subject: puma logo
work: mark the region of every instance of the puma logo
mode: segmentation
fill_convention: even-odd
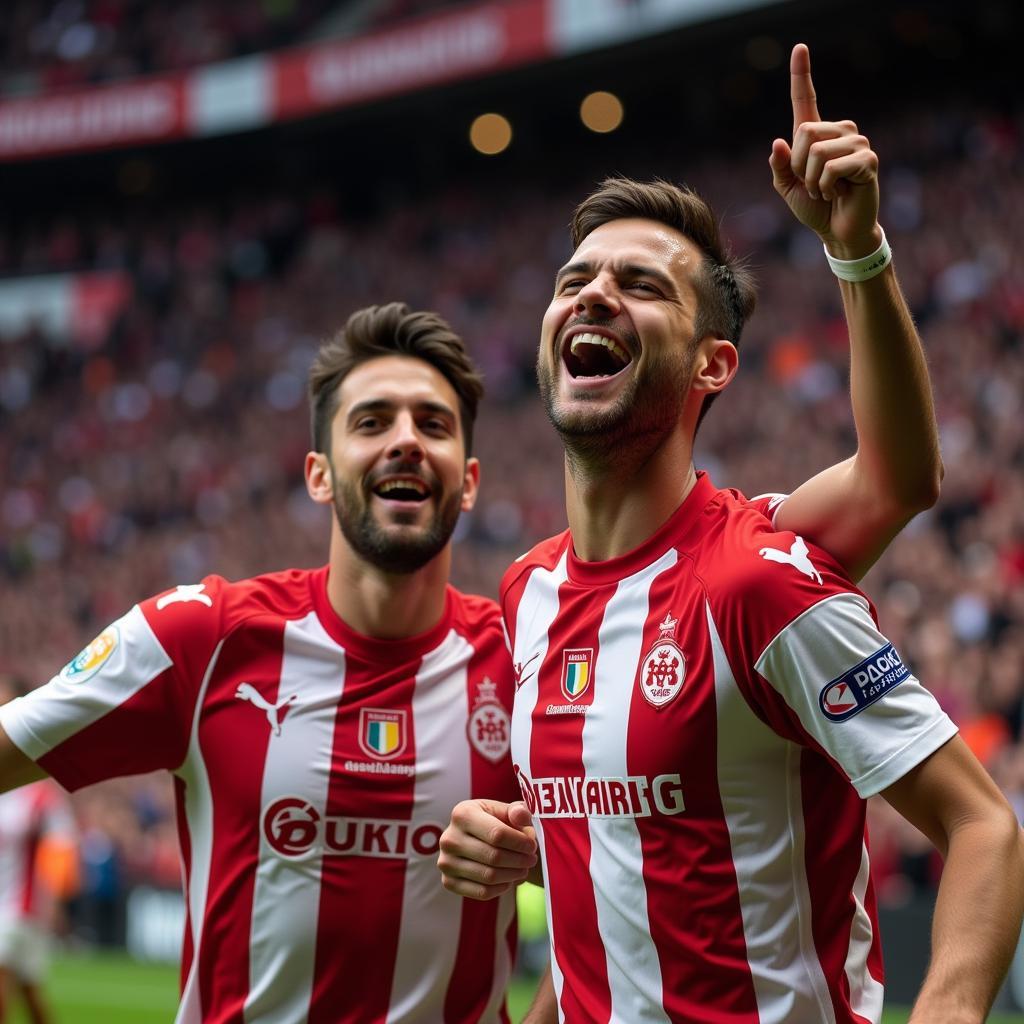
[[[815,580],[820,586],[823,582],[821,575],[810,560],[808,548],[802,537],[796,536],[790,550],[786,551],[768,547],[761,548],[759,552],[760,556],[770,561],[789,564],[806,576]]]
[[[178,603],[198,602],[204,604],[208,607],[212,607],[213,602],[211,597],[203,592],[206,584],[197,585],[180,585],[176,587],[175,591],[158,599],[156,603],[157,610],[162,610],[171,604]]]
[[[295,694],[275,704],[270,704],[250,683],[244,682],[238,685],[235,695],[237,699],[250,702],[265,713],[274,735],[281,735],[281,726],[288,707],[297,698]]]

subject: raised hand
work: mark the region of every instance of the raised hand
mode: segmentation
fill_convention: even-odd
[[[501,895],[526,879],[530,871],[537,863],[537,843],[529,812],[523,802],[508,803],[478,799],[460,802],[453,810],[450,824],[441,836],[438,863],[444,887],[455,894],[479,900],[488,900]]]
[[[878,177],[878,157],[852,120],[833,122],[820,120],[811,74],[809,50],[802,42],[793,48],[790,65],[791,96],[793,115],[793,135],[791,144],[780,138],[774,139],[770,160],[774,186],[800,221],[820,236],[834,257],[853,260],[868,255],[878,247],[882,236],[877,220],[879,204]]]

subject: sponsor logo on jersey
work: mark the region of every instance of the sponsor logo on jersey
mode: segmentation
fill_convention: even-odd
[[[761,557],[768,561],[791,565],[804,575],[822,585],[823,581],[820,573],[811,561],[808,548],[802,537],[796,536],[793,543],[788,551],[769,547],[762,547],[759,552]]]
[[[593,648],[584,649],[563,649],[563,667],[561,679],[561,688],[564,695],[571,701],[576,701],[585,693],[590,684],[593,672]]]
[[[509,751],[511,720],[510,715],[497,698],[497,685],[486,677],[477,684],[478,693],[467,723],[467,736],[474,749],[492,763],[498,763]]]
[[[407,716],[405,710],[397,710],[362,708],[360,712],[359,739],[360,746],[368,756],[386,760],[397,756],[405,750],[407,734]]]
[[[80,683],[92,678],[110,658],[120,642],[119,628],[115,625],[111,625],[101,633],[61,670],[60,677],[67,682]]]
[[[234,696],[238,699],[249,703],[265,713],[273,735],[277,736],[281,734],[282,724],[289,707],[296,699],[297,695],[293,694],[274,704],[265,699],[253,685],[247,682],[242,682],[238,686]]]
[[[880,699],[893,688],[910,676],[910,672],[891,643],[890,643],[825,686],[820,693],[819,702],[823,714],[832,721],[841,722],[849,719]]]
[[[194,602],[201,603],[208,607],[212,607],[213,602],[211,597],[204,593],[206,585],[201,583],[196,585],[179,585],[171,592],[157,599],[156,604],[157,610],[162,610],[173,603],[187,603]]]
[[[265,808],[262,817],[262,832],[270,848],[284,858],[297,859],[313,854],[327,856],[348,856],[406,860],[416,857],[436,857],[443,828],[440,824],[381,819],[352,818],[322,815],[308,800],[295,796],[287,796],[274,801]]]
[[[657,814],[671,816],[684,813],[685,807],[680,774],[663,774],[652,777],[636,775],[617,777],[591,776],[565,776],[529,779],[517,764],[514,769],[527,807],[533,816],[544,818],[644,818]]]
[[[660,635],[641,664],[639,676],[640,687],[646,700],[655,707],[662,707],[676,697],[682,688],[685,677],[686,666],[685,657],[673,638],[678,621],[668,613],[659,627]]]

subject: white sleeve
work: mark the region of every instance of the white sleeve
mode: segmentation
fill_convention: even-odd
[[[893,784],[952,737],[958,730],[927,689],[913,676],[892,645],[877,629],[863,596],[846,592],[825,598],[792,621],[773,638],[754,667],[797,715],[805,731],[843,768],[861,797],[873,795]]]
[[[78,733],[82,733],[105,716],[124,706],[131,698],[171,666],[171,660],[148,624],[141,609],[136,607],[108,627],[45,685],[0,707],[0,723],[11,739],[28,757],[38,760]],[[147,737],[125,731],[125,745],[146,744]],[[96,759],[103,760],[104,751],[96,750]]]

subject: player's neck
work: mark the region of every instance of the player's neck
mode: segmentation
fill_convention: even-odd
[[[408,574],[387,574],[357,557],[343,545],[341,550],[332,545],[327,585],[328,598],[334,611],[352,629],[366,636],[383,639],[404,639],[422,634],[438,624],[445,611],[445,594],[449,579],[451,555],[449,546],[423,568]]]
[[[624,460],[618,464],[607,463],[599,470],[592,467],[585,471],[566,460],[566,493],[567,515],[576,555],[585,561],[602,561],[625,554],[640,545],[667,521],[689,493],[696,481],[690,438],[677,434],[666,440],[648,458],[641,460]]]

